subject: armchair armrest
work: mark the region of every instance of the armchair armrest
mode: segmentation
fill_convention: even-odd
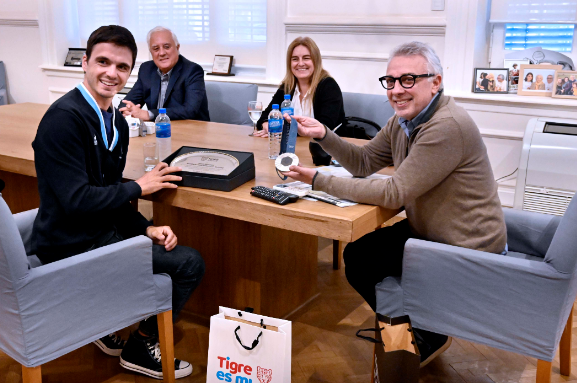
[[[16,288],[24,332],[32,344],[28,349],[31,359],[35,358],[34,351],[43,350],[38,356],[38,362],[52,351],[61,355],[96,339],[108,333],[128,326],[151,315],[157,314],[156,300],[155,296],[156,288],[153,278],[152,263],[152,241],[146,237],[140,236],[29,270],[26,276],[18,281]],[[77,331],[78,327],[84,329],[81,333]]]
[[[513,209],[503,208],[507,229],[507,241],[510,251],[519,252],[544,258],[551,243],[554,235],[561,220],[561,217],[550,215]]]
[[[564,325],[564,313],[573,302],[569,302],[571,275],[560,273],[547,263],[516,258],[420,240],[410,239],[405,246],[402,280],[404,310],[410,317],[415,327],[453,336],[546,360],[551,360]]]
[[[32,238],[32,233],[34,221],[38,213],[38,209],[34,209],[12,215],[15,221],[17,226],[24,245],[25,249],[27,255],[31,255],[35,253],[35,249],[33,249]]]

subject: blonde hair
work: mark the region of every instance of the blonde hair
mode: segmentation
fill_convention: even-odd
[[[296,78],[292,72],[291,65],[292,54],[294,49],[298,46],[302,45],[309,50],[314,67],[313,73],[311,77],[311,82],[309,90],[310,99],[314,100],[316,89],[319,83],[324,79],[330,76],[328,72],[322,68],[322,59],[319,48],[311,38],[307,37],[297,37],[289,46],[287,50],[286,61],[286,74],[281,84],[284,88],[285,94],[290,94],[293,89],[295,89],[297,82]]]

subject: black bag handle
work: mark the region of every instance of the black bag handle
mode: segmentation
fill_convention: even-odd
[[[259,343],[259,339],[262,335],[262,330],[257,337],[253,342],[251,347],[245,346],[242,342],[238,334],[238,332],[241,328],[240,325],[234,330],[235,336],[238,342],[244,349],[249,350],[249,351],[254,349]]]
[[[374,121],[362,118],[360,117],[350,116],[345,118],[346,123],[350,130],[351,130],[354,137],[352,138],[364,138],[362,137],[357,137],[357,130],[367,138],[365,139],[372,139],[372,137],[368,135],[363,127],[356,125],[352,124],[353,122],[357,122],[369,125],[375,128],[378,133],[381,129],[381,126]]]
[[[384,342],[383,342],[371,337],[360,335],[361,332],[370,331],[374,332],[377,331],[381,331],[385,328],[369,328],[365,329],[361,329],[356,332],[356,336],[359,338],[363,339],[376,344],[382,344],[383,346],[385,345]]]

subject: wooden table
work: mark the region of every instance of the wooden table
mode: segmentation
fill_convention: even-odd
[[[250,137],[251,127],[194,121],[173,121],[172,126],[172,150],[184,145],[217,149],[247,151],[255,154],[256,179],[245,184],[230,192],[224,192],[184,187],[159,192],[149,198],[153,201],[154,221],[156,225],[170,225],[179,237],[179,244],[191,246],[199,250],[206,262],[206,273],[204,279],[187,304],[185,310],[205,318],[217,312],[218,305],[238,308],[253,307],[257,313],[283,318],[315,297],[317,293],[317,236],[345,242],[351,242],[370,232],[398,212],[362,204],[343,208],[319,202],[301,200],[296,203],[282,206],[250,196],[249,191],[253,185],[271,186],[281,182],[274,169],[274,161],[267,159],[268,140]],[[14,213],[37,207],[39,203],[32,146],[38,124],[48,105],[28,104],[0,106],[0,178],[5,180],[7,185],[3,196]],[[155,141],[153,136],[131,138],[124,178],[134,181],[144,174],[142,146],[144,142]],[[304,166],[313,166],[306,138],[298,138],[296,153]]]

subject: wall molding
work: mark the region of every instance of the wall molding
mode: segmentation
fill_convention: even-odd
[[[322,58],[326,60],[337,60],[360,61],[383,62],[389,62],[389,54],[383,54],[364,52],[346,52],[326,51],[322,51],[321,54]]]
[[[39,27],[39,23],[38,19],[20,19],[4,18],[0,18],[0,26],[19,27],[28,27],[37,28]]]
[[[328,18],[320,18],[286,17],[285,24],[287,33],[306,33],[329,34],[357,34],[380,35],[400,35],[423,36],[445,36],[446,24],[444,18],[412,17],[361,18],[356,19]]]

